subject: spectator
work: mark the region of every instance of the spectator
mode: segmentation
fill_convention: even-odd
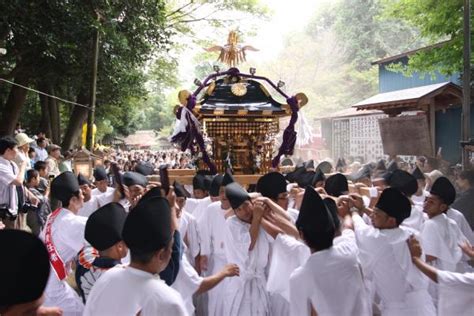
[[[459,187],[461,192],[458,197],[455,201],[451,206],[452,208],[462,212],[471,227],[474,231],[474,170],[467,170],[460,173],[457,178],[456,181],[457,186]]]
[[[29,157],[31,167],[33,167],[37,157],[36,156],[36,152],[34,148],[30,147],[28,151],[28,159]]]
[[[59,169],[59,161],[61,154],[60,150],[60,146],[53,144],[48,147],[48,151],[49,155],[46,161],[48,165],[49,171],[49,176],[53,176],[55,177],[59,175],[61,173]]]
[[[23,133],[19,133],[15,135],[15,140],[17,141],[18,145],[18,149],[16,157],[14,161],[19,165],[24,161],[26,162],[26,170],[28,170],[32,168],[28,153],[30,148],[30,143],[35,141],[33,139],[29,138],[27,134]]]
[[[36,161],[46,161],[46,160],[48,157],[48,153],[46,149],[46,148],[48,144],[46,138],[42,137],[39,137],[36,141],[36,145],[35,149],[36,153]]]
[[[17,186],[21,186],[24,178],[27,163],[26,160],[22,161],[19,167],[13,162],[17,154],[17,141],[9,135],[0,139],[0,217],[7,228],[19,228],[16,220],[18,213],[18,208],[19,204]]]
[[[44,161],[39,161],[34,164],[34,168],[39,174],[40,179],[39,181],[39,185],[37,188],[38,191],[44,195],[47,196],[49,195],[48,188],[49,187],[48,176],[49,171],[48,168],[48,164]]]
[[[27,224],[31,230],[34,235],[38,236],[46,221],[47,216],[52,212],[49,205],[48,200],[38,189],[40,182],[40,176],[38,170],[31,169],[26,172],[26,179],[25,183],[28,190],[38,198],[39,202],[37,207],[29,207],[27,215]]]

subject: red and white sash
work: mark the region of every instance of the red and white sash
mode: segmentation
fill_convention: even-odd
[[[52,241],[52,225],[55,219],[59,214],[62,208],[59,208],[52,212],[48,218],[45,229],[45,238],[44,242],[46,246],[49,256],[50,262],[55,273],[59,279],[59,280],[63,280],[67,277],[66,268],[64,263],[56,249]]]

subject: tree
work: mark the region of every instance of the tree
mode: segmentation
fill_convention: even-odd
[[[411,56],[407,66],[400,69],[406,73],[410,74],[417,71],[427,73],[433,73],[437,71],[446,75],[450,75],[462,72],[463,62],[463,0],[442,1],[430,0],[405,0],[391,1],[385,0],[385,8],[383,16],[386,19],[397,18],[420,30],[420,35],[430,43],[436,43],[442,41],[447,41],[442,45],[430,50],[422,50]],[[471,33],[471,42],[473,39],[473,33]],[[471,62],[474,63],[474,55]]]

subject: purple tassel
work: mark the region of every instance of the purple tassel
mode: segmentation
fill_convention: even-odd
[[[276,156],[272,160],[272,167],[276,169],[280,161],[280,157],[283,155],[292,155],[294,151],[294,147],[296,142],[297,133],[295,130],[295,124],[298,118],[298,111],[299,111],[297,98],[293,96],[287,99],[287,102],[290,107],[291,111],[291,116],[290,121],[288,125],[284,130],[282,143],[280,147]]]

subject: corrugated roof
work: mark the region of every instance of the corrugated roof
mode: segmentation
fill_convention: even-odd
[[[445,40],[447,41],[440,42],[435,44],[420,48],[412,50],[395,55],[386,57],[382,59],[375,61],[374,61],[370,64],[374,65],[378,64],[382,64],[397,60],[403,57],[406,57],[417,53],[418,52],[431,49],[440,47],[451,41],[452,40]]]
[[[443,89],[448,86],[452,86],[460,89],[458,86],[450,82],[443,82],[445,83],[440,83],[413,88],[394,91],[383,93],[378,94],[357,103],[352,107],[359,108],[363,108],[367,106],[378,104],[387,104],[410,103],[417,102],[419,99],[434,93],[438,90]]]
[[[325,116],[318,118],[321,119],[327,119],[343,117],[349,117],[366,115],[383,114],[384,114],[384,112],[379,110],[370,110],[364,111],[362,112],[353,107],[349,108],[334,112],[330,113],[329,113]]]

